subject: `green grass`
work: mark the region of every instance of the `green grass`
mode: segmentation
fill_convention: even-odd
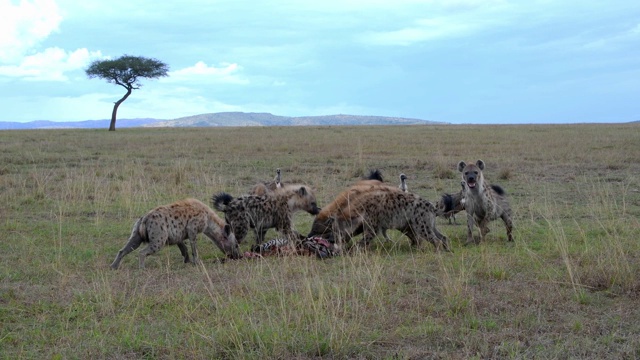
[[[0,358],[188,359],[341,358],[381,359],[460,358],[640,358],[640,279],[640,161],[640,128],[636,125],[309,127],[158,129],[12,131],[0,131]],[[377,239],[370,250],[323,261],[305,257],[220,261],[224,255],[204,237],[199,238],[200,266],[184,265],[177,247],[166,247],[146,261],[146,270],[138,270],[136,252],[124,258],[119,271],[109,270],[109,264],[126,241],[135,220],[153,207],[191,196],[206,202],[219,190],[240,196],[258,181],[272,179],[278,166],[285,181],[301,181],[313,186],[322,206],[372,168],[380,168],[387,181],[397,185],[400,172],[407,174],[409,189],[431,200],[460,188],[456,162],[485,160],[485,177],[507,189],[515,216],[515,243],[507,243],[503,223],[494,221],[484,244],[466,247],[465,213],[458,214],[458,226],[438,218],[438,228],[451,239],[453,253],[437,253],[429,243],[415,250],[399,232],[389,231],[392,242]],[[297,213],[294,224],[301,233],[309,232],[312,216]],[[250,235],[243,246],[245,251],[254,240]]]

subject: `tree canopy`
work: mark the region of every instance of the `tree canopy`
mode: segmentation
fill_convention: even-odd
[[[86,69],[86,73],[89,78],[100,78],[112,83],[119,85],[125,88],[127,92],[121,99],[115,102],[112,115],[109,131],[114,131],[118,106],[126,100],[133,90],[141,87],[140,79],[144,78],[148,78],[152,79],[167,76],[168,69],[168,65],[156,59],[136,56],[124,55],[116,59],[110,60],[96,60]]]

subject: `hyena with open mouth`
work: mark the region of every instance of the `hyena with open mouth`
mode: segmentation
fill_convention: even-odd
[[[483,172],[485,164],[482,160],[478,160],[475,164],[467,164],[463,161],[458,162],[458,169],[462,174],[462,179],[465,184],[464,207],[467,214],[467,223],[468,231],[466,244],[470,244],[475,242],[473,238],[473,227],[476,223],[480,230],[480,237],[478,243],[484,240],[485,236],[489,232],[488,223],[493,220],[501,218],[505,224],[507,233],[508,241],[513,241],[512,231],[513,227],[511,209],[507,200],[505,191],[499,185],[491,185],[484,179]]]

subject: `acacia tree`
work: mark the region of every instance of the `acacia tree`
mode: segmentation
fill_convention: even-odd
[[[114,60],[97,60],[91,63],[86,72],[89,78],[101,78],[110,83],[114,83],[123,87],[127,90],[126,94],[119,100],[114,103],[114,107],[112,113],[109,131],[115,131],[116,117],[118,108],[131,94],[133,89],[139,89],[141,86],[138,79],[145,78],[149,78],[153,79],[167,76],[168,69],[168,65],[156,59],[134,56],[124,55]]]

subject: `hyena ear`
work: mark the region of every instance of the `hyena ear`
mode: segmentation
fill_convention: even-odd
[[[458,171],[461,172],[462,172],[465,167],[466,167],[466,163],[464,161],[460,161],[458,164]]]
[[[485,165],[484,161],[480,160],[477,160],[476,164],[480,170],[484,170]]]
[[[297,191],[300,196],[305,196],[307,193],[307,191],[305,187],[303,186],[299,188],[298,191]]]

